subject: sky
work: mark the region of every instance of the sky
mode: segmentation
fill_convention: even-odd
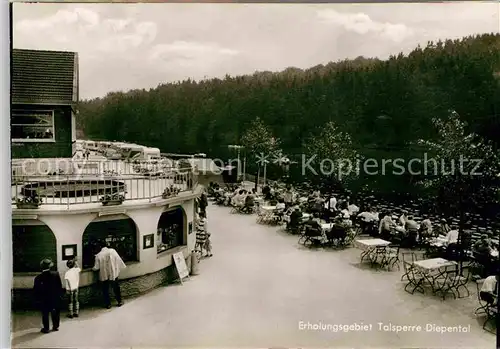
[[[159,84],[192,78],[196,80],[233,75],[252,74],[256,71],[279,71],[289,67],[308,68],[316,65],[360,56],[386,58],[391,54],[408,53],[419,44],[425,45],[430,40],[453,39],[475,34],[498,32],[500,24],[499,3],[466,2],[462,3],[392,4],[214,4],[207,3],[189,4],[85,4],[15,3],[13,10],[13,48],[74,51],[79,53],[80,85],[80,98],[85,99],[105,96],[108,92],[155,88]]]

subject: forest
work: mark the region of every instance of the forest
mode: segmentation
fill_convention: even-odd
[[[227,147],[232,144],[242,144],[248,160],[248,172],[255,173],[260,169],[252,159],[258,149],[265,152],[266,139],[272,139],[271,143],[290,158],[299,162],[302,154],[318,153],[319,149],[334,157],[358,155],[367,158],[383,159],[388,157],[408,159],[432,150],[429,144],[442,142],[444,136],[439,121],[445,122],[452,114],[459,118],[463,129],[454,131],[464,136],[473,135],[473,142],[486,142],[497,154],[500,126],[500,34],[483,34],[452,40],[430,42],[424,47],[416,47],[409,55],[397,54],[386,60],[363,57],[320,65],[304,70],[292,67],[280,72],[257,72],[252,75],[166,83],[151,89],[109,93],[105,97],[81,102],[79,108],[78,127],[88,139],[127,141],[160,148],[163,152],[206,153],[208,157],[225,159],[235,157],[235,151]],[[420,190],[421,179],[411,176],[376,176],[369,179],[363,178],[345,184],[357,189],[368,182],[379,191],[403,191]],[[272,177],[283,174],[271,165],[267,174]]]

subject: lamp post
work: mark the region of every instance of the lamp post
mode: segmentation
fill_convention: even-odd
[[[241,149],[244,148],[243,146],[239,145],[228,145],[228,148],[231,149],[236,149],[237,151],[237,178],[239,179],[241,174],[241,170],[240,153]]]

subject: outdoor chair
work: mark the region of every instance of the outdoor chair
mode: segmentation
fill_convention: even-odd
[[[498,315],[498,305],[495,303],[498,301],[493,294],[488,293],[484,292],[478,292],[480,301],[485,305],[479,309],[484,309],[484,314],[486,314],[486,318],[483,324],[483,329],[491,333],[494,333],[492,329],[487,328],[487,326],[492,320],[496,320]],[[493,321],[494,325],[497,321]]]
[[[479,279],[475,281],[477,294],[478,301],[480,306],[475,310],[474,314],[476,315],[485,314],[487,313],[488,301],[484,299],[484,298],[481,293],[481,289],[485,279]],[[490,301],[491,303],[491,299],[489,299]]]
[[[456,266],[452,269],[446,268],[446,270],[438,275],[435,279],[435,285],[432,285],[434,294],[441,294],[444,301],[447,294],[451,293],[456,300],[457,296],[455,293],[456,292],[461,281],[460,280],[460,275],[458,266]]]
[[[425,292],[424,287],[423,289],[422,285],[424,278],[421,272],[416,268],[412,266],[410,267],[409,267],[406,275],[408,282],[405,287],[405,291],[413,295],[415,291],[418,290],[423,293]]]
[[[305,246],[319,245],[321,242],[322,236],[322,232],[320,228],[310,227],[312,226],[306,226],[305,228],[305,232],[304,232],[302,244]]]
[[[347,228],[339,225],[333,225],[331,229],[330,230],[325,232],[326,237],[330,245],[336,247],[343,247],[346,245],[347,233]]]
[[[426,256],[425,252],[421,251],[413,251],[409,252],[402,252],[401,254],[403,262],[403,265],[405,273],[402,275],[401,280],[402,281],[406,278],[408,278],[408,274],[410,269],[414,268],[413,263],[414,262],[420,260],[422,260],[426,258]]]
[[[400,245],[396,244],[392,244],[387,247],[386,246],[385,252],[384,259],[382,264],[386,266],[387,266],[388,270],[392,269],[396,265],[399,271],[400,270],[399,259],[400,249]]]
[[[470,292],[468,288],[468,284],[471,279],[472,275],[471,271],[470,271],[469,267],[465,266],[467,267],[462,267],[460,274],[457,276],[457,280],[455,288],[457,292],[458,298],[470,297]],[[465,290],[466,294],[466,295],[462,296],[460,292],[461,287]]]
[[[257,211],[257,223],[262,224],[266,220],[267,216],[267,212],[266,212],[263,210],[262,210],[261,206],[258,206]]]
[[[413,264],[414,260],[414,256],[413,252],[402,252],[401,254],[403,263],[404,273],[401,278],[401,282],[402,281],[406,278],[408,280],[410,269],[414,268]]]

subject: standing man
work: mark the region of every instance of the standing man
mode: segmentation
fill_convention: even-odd
[[[95,257],[95,264],[93,268],[94,271],[99,271],[99,279],[101,283],[105,307],[110,310],[111,306],[111,302],[109,292],[110,285],[112,288],[116,299],[118,303],[117,306],[119,307],[123,305],[118,278],[122,269],[127,267],[115,249],[109,247],[108,243],[105,241],[100,241],[101,250]]]
[[[50,270],[54,266],[50,259],[45,259],[41,261],[40,266],[43,272],[34,278],[34,292],[36,301],[37,301],[42,314],[42,321],[43,327],[41,330],[42,333],[49,333],[50,329],[49,320],[49,313],[52,321],[52,331],[59,331],[60,319],[60,315],[61,299],[64,294],[61,279],[59,273]]]

